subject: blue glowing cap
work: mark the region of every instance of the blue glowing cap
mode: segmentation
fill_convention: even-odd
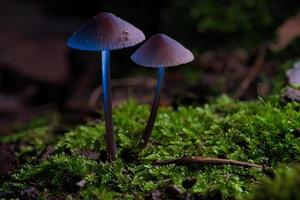
[[[178,42],[167,36],[163,34],[158,34],[153,36],[138,49],[130,58],[137,64],[147,67],[168,67],[175,66],[191,62],[194,58],[193,54],[187,49]]]
[[[143,41],[145,37],[142,31],[141,31],[131,24],[118,17],[111,13],[106,12],[102,12],[97,15],[90,20],[85,24],[68,39],[68,46],[72,48],[83,50],[95,51],[108,50],[113,50],[133,46]]]

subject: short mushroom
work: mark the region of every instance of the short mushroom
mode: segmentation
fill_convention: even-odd
[[[102,12],[97,15],[90,20],[85,24],[68,39],[68,46],[72,48],[89,51],[101,51],[102,57],[102,81],[104,104],[104,108],[106,133],[106,137],[108,160],[114,160],[116,157],[116,151],[117,153],[115,137],[113,128],[112,113],[111,91],[110,84],[110,71],[109,67],[110,61],[110,50],[122,49],[128,47],[133,46],[141,42],[145,39],[143,32],[138,29],[131,24],[118,17],[111,13],[106,12]]]
[[[191,62],[194,58],[193,54],[187,49],[178,42],[167,36],[163,34],[158,34],[153,36],[138,49],[130,58],[137,64],[146,67],[151,67],[158,68],[157,83],[154,100],[153,101],[150,115],[144,132],[143,132],[141,145],[142,149],[146,147],[150,139],[151,135],[155,122],[157,114],[160,98],[161,90],[165,72],[165,68],[179,65]]]

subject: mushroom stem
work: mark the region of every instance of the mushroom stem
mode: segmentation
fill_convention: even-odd
[[[157,83],[154,100],[153,101],[150,115],[144,132],[143,131],[142,140],[140,146],[142,148],[146,148],[149,142],[151,135],[155,122],[159,105],[161,92],[164,78],[165,71],[164,67],[159,67],[158,70],[157,79]]]
[[[110,77],[110,66],[109,68],[110,62],[110,51],[108,50],[103,50],[101,51],[102,55],[102,85],[103,89],[104,109],[104,116],[105,120],[106,136],[107,150],[108,160],[111,161],[115,160],[117,151],[114,132],[113,128],[112,113],[112,102],[111,98]]]

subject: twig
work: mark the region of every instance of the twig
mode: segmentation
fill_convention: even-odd
[[[193,165],[204,165],[208,164],[215,165],[231,165],[238,166],[246,168],[254,167],[255,168],[262,168],[262,166],[260,165],[250,163],[241,161],[225,159],[215,158],[194,157],[193,157],[185,157],[181,158],[175,159],[161,161],[157,161],[157,160],[153,162],[153,165],[160,165],[158,166],[173,164],[180,166]]]
[[[265,58],[266,56],[266,52],[268,48],[268,46],[269,45],[265,44],[259,48],[257,57],[256,58],[254,65],[253,64],[252,68],[243,81],[237,91],[235,95],[235,98],[239,98],[243,96],[243,95],[249,87],[260,71],[264,63]]]

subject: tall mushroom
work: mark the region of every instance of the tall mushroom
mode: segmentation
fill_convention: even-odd
[[[102,57],[102,81],[104,104],[104,112],[106,132],[106,137],[108,160],[113,161],[116,157],[116,151],[117,153],[115,137],[113,128],[112,113],[111,93],[110,82],[110,71],[109,67],[110,61],[110,50],[122,49],[123,48],[133,46],[141,42],[145,39],[143,32],[138,29],[131,24],[118,17],[111,13],[106,12],[102,12],[97,15],[90,20],[76,31],[68,40],[68,46],[72,48],[89,51],[101,51]]]
[[[154,100],[153,101],[150,115],[144,132],[143,132],[141,145],[142,149],[146,147],[150,139],[151,135],[155,122],[159,105],[161,90],[163,82],[166,67],[170,67],[179,65],[191,62],[194,58],[193,54],[187,49],[178,42],[167,36],[163,34],[158,34],[153,36],[138,49],[131,57],[131,58],[135,63],[145,67],[151,67],[158,68],[157,83]]]

